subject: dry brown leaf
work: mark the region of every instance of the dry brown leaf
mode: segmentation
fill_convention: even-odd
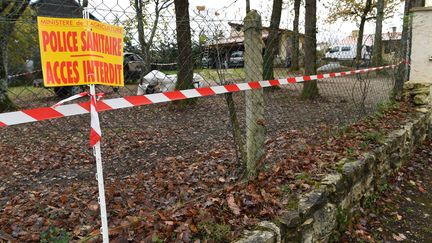
[[[197,226],[195,224],[191,224],[189,227],[190,229],[193,233],[197,233],[198,231]]]
[[[167,225],[171,225],[170,226],[174,225],[174,221],[165,221],[163,222]]]
[[[68,198],[69,197],[63,194],[64,195],[60,196],[60,201],[63,205],[64,204],[67,202]]]
[[[399,235],[393,234],[392,233],[392,237],[397,241],[402,241],[407,239],[405,235],[401,233],[397,234]]]
[[[230,208],[233,213],[233,214],[238,215],[240,214],[240,209],[239,207],[235,202],[234,196],[231,193],[227,198],[228,207]]]
[[[418,188],[420,192],[424,193],[427,191],[423,188],[425,187],[422,187],[420,184],[418,187]]]

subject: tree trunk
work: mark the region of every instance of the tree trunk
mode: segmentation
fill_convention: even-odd
[[[237,113],[233,97],[233,93],[226,93],[225,96],[225,100],[227,104],[230,118],[230,122],[232,127],[232,133],[235,145],[236,146],[237,160],[239,163],[239,168],[243,168],[245,164],[246,158],[246,152],[244,146],[244,141],[240,127],[239,121],[238,120]]]
[[[233,97],[233,93],[225,93],[225,100],[227,104],[231,127],[232,125],[232,132],[234,143],[236,147],[236,154],[238,165],[238,171],[242,171],[246,165],[246,157],[245,144],[238,118],[235,103]],[[231,81],[227,82],[226,80],[225,70],[217,67],[216,72],[217,70],[218,77],[221,85],[225,85],[233,82]],[[218,57],[220,54],[218,45],[216,41],[216,48]]]
[[[249,13],[250,9],[250,0],[246,0],[246,13]]]
[[[316,73],[316,65],[317,67],[316,58],[317,60],[316,43],[316,0],[305,0],[305,16],[307,16],[305,19],[305,47],[304,45],[305,55],[304,59],[305,67],[305,75],[311,75]],[[319,92],[316,80],[304,82],[301,97],[304,99],[314,99],[319,96]]]
[[[384,0],[378,0],[377,3],[377,7],[376,26],[375,31],[374,44],[372,56],[372,65],[374,66],[378,66],[382,65],[383,60],[382,55],[382,27],[384,15]]]
[[[270,80],[274,79],[274,71],[273,73],[274,65],[274,61],[276,53],[279,48],[279,38],[280,40],[279,31],[279,27],[281,18],[282,4],[282,0],[273,0],[273,6],[270,25],[270,31],[267,40],[264,56],[263,80]]]
[[[366,4],[362,14],[360,23],[358,37],[357,37],[356,56],[356,68],[359,68],[361,63],[362,57],[363,40],[364,28],[366,21],[367,16],[371,9],[372,5],[372,0],[366,0]]]
[[[178,74],[177,79],[176,89],[180,90],[193,88],[193,63],[191,43],[191,35],[189,15],[189,5],[188,0],[175,0],[176,28],[178,50],[179,52],[178,58],[179,70]],[[188,99],[180,102],[183,104],[189,103],[192,99]]]
[[[0,12],[0,17],[3,21],[0,21],[0,80],[0,113],[8,111],[12,111],[18,109],[18,108],[8,96],[8,63],[7,50],[10,36],[14,30],[16,21],[19,19],[27,7],[30,1],[26,0],[19,2],[17,1],[13,3],[11,2],[6,2],[6,5],[1,5],[7,9],[10,11]]]
[[[246,167],[247,171],[247,176],[249,180],[254,179],[257,174],[257,169],[259,162],[263,159],[265,152],[264,144],[265,136],[264,103],[263,89],[258,89],[245,91],[246,105],[246,139],[247,161]],[[263,49],[262,32],[261,17],[256,10],[251,10],[246,16],[244,20],[244,28],[245,38],[244,42],[245,48],[245,71],[246,81],[258,80],[262,80],[263,76],[263,59],[261,50]]]
[[[7,66],[8,62],[7,53],[7,44],[3,45],[3,44],[0,47],[0,101],[0,113],[10,111],[16,110],[17,106],[11,101],[8,95],[8,70]],[[0,42],[5,44],[5,39],[3,35],[1,38],[0,36]]]
[[[299,70],[299,58],[300,54],[299,45],[299,20],[300,12],[301,0],[294,0],[294,12],[293,31],[292,42],[291,51],[292,55],[291,56],[291,71],[295,71]]]
[[[149,54],[150,47],[147,42],[145,38],[144,28],[143,24],[144,18],[143,20],[142,5],[142,0],[134,0],[134,8],[135,6],[137,24],[138,40],[140,45],[141,55],[144,60],[144,69],[145,67],[144,73],[147,73],[151,71],[150,58],[150,52]]]

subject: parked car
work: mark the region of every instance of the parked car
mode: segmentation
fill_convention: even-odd
[[[145,75],[142,79],[139,85],[138,84],[137,95],[151,94],[163,92],[174,91],[176,86],[177,80],[177,75],[168,75],[164,73],[157,70],[153,70]],[[202,76],[194,72],[193,77],[194,88],[202,87],[204,80]]]
[[[123,64],[124,66],[124,79],[125,81],[136,80],[140,79],[142,72],[145,68],[145,64],[143,59],[138,55],[134,53],[130,52],[124,52]]]
[[[211,57],[203,57],[201,60],[201,64],[203,68],[213,68],[215,65],[214,59]]]
[[[338,60],[352,60],[356,58],[357,50],[356,45],[337,45],[330,48],[329,49],[325,55],[326,60],[327,59]],[[362,47],[362,51],[361,56],[363,60],[370,60],[371,56],[372,48],[373,47],[365,45]]]
[[[228,67],[230,68],[243,67],[244,65],[244,51],[234,51],[230,56],[228,63]]]

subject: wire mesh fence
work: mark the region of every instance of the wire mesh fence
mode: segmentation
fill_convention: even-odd
[[[181,210],[182,206],[203,200],[198,208],[209,208],[221,203],[211,194],[243,182],[248,171],[247,161],[253,160],[258,171],[272,171],[282,163],[295,175],[300,175],[306,171],[315,178],[332,169],[340,156],[311,157],[307,163],[294,163],[291,158],[306,152],[308,147],[324,143],[329,135],[373,113],[381,105],[389,101],[394,84],[394,69],[387,69],[344,76],[336,76],[316,81],[319,95],[313,100],[303,99],[304,83],[312,81],[299,82],[245,92],[237,92],[196,99],[186,105],[178,101],[103,112],[100,116],[103,135],[102,146],[107,193],[107,202],[111,234],[120,234],[135,240],[147,240],[164,231],[161,235],[167,239],[169,233],[184,237],[184,224],[194,225],[184,215],[200,213]],[[62,99],[82,91],[85,87],[43,88],[36,16],[81,18],[83,7],[87,5],[92,20],[123,26],[125,30],[123,68],[126,87],[116,88],[100,86],[96,89],[106,94],[104,99],[175,91],[180,87],[195,88],[234,84],[242,84],[246,82],[296,77],[300,80],[305,73],[305,42],[308,37],[301,26],[299,34],[287,28],[270,29],[269,16],[263,16],[262,28],[242,22],[244,14],[226,11],[230,6],[219,9],[207,9],[199,6],[189,11],[190,19],[176,19],[173,1],[162,0],[142,1],[69,1],[41,0],[29,2],[18,20],[15,7],[27,1],[5,1],[1,15],[1,28],[6,30],[13,25],[10,36],[2,36],[3,67],[7,66],[2,73],[2,86],[11,102],[5,111],[16,108],[20,110],[50,106]],[[97,184],[94,178],[94,163],[88,143],[89,123],[88,115],[82,115],[4,128],[0,136],[1,163],[0,204],[0,230],[20,240],[37,240],[55,227],[70,232],[71,240],[87,237],[98,230],[97,195]],[[354,32],[347,36],[341,36],[336,29],[318,28],[316,74],[342,72],[371,67],[373,35],[365,35],[362,42],[360,61],[356,60],[358,32]],[[383,65],[396,64],[400,32],[383,34]],[[191,46],[187,59],[179,59],[178,26],[186,22],[190,24],[191,36]],[[140,225],[135,229],[116,231],[125,222]],[[274,53],[265,53],[271,42]],[[243,223],[247,225],[256,219],[245,218]],[[265,218],[272,213],[263,211],[259,211]],[[192,233],[203,232],[195,228],[188,228]],[[264,66],[270,61],[274,71]],[[181,77],[189,77],[186,87]]]

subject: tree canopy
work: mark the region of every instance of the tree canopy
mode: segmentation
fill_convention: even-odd
[[[331,23],[336,21],[340,19],[346,21],[359,21],[363,14],[366,6],[364,0],[341,0],[337,1],[333,1],[325,6],[329,9],[329,15],[327,21]],[[400,0],[384,0],[384,19],[392,17],[400,3]],[[377,4],[378,0],[373,0],[372,2],[371,11],[369,11],[366,17],[366,21],[376,18],[377,14]]]

